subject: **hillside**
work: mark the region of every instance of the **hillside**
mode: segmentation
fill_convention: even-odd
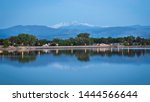
[[[74,24],[58,24],[50,27],[46,26],[32,25],[28,25],[24,26],[20,25],[11,27],[4,29],[0,29],[0,38],[7,38],[11,36],[15,36],[21,33],[25,33],[32,34],[36,36],[40,39],[45,39],[62,38],[66,38],[75,37],[77,34],[82,33],[90,33],[91,35],[91,37],[120,37],[133,35],[134,36],[138,36],[146,38],[150,38],[150,26],[141,26],[137,25],[133,26],[115,27],[102,27],[96,26],[80,23],[76,23]]]

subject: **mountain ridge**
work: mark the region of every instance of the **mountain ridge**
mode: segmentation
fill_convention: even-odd
[[[0,38],[7,38],[11,36],[15,36],[21,33],[25,33],[34,35],[41,39],[49,39],[60,38],[64,39],[72,37],[76,37],[78,33],[90,33],[91,35],[91,37],[116,37],[133,36],[138,36],[146,38],[150,38],[150,26],[132,25],[134,26],[126,26],[108,27],[103,27],[91,25],[87,23],[75,23],[69,24],[66,23],[61,25],[61,22],[59,26],[59,23],[56,27],[56,25],[52,26],[38,25],[19,25],[3,29],[0,29]]]

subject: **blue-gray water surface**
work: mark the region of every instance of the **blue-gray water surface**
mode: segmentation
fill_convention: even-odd
[[[80,49],[56,50],[52,50],[30,51],[0,51],[0,85],[150,85],[150,49],[139,48],[133,49],[111,49],[100,48],[96,49]]]

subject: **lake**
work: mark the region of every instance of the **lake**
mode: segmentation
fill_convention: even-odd
[[[48,49],[36,51],[0,51],[0,85],[150,85],[150,48],[126,48],[122,49],[114,48],[94,48],[92,49],[75,49],[61,50],[57,49],[49,50]]]

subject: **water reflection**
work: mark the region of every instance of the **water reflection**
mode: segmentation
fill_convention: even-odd
[[[149,69],[150,63],[150,49],[116,49],[110,48],[106,49],[101,49],[71,49],[63,50],[55,49],[51,50],[45,49],[46,50],[26,51],[0,51],[0,85],[55,85],[92,85],[146,85],[150,85],[150,67]]]
[[[50,50],[46,49],[42,50],[28,51],[0,51],[0,59],[6,58],[12,61],[17,61],[21,63],[27,63],[35,61],[37,58],[37,56],[47,55],[60,56],[64,55],[67,56],[74,56],[79,60],[77,61],[82,61],[87,62],[91,60],[89,59],[93,56],[110,57],[115,56],[119,56],[134,57],[138,57],[143,56],[147,54],[149,55],[150,53],[150,49],[132,49],[126,48],[128,49],[109,48],[94,48],[90,49],[72,49],[62,50],[56,49]]]

